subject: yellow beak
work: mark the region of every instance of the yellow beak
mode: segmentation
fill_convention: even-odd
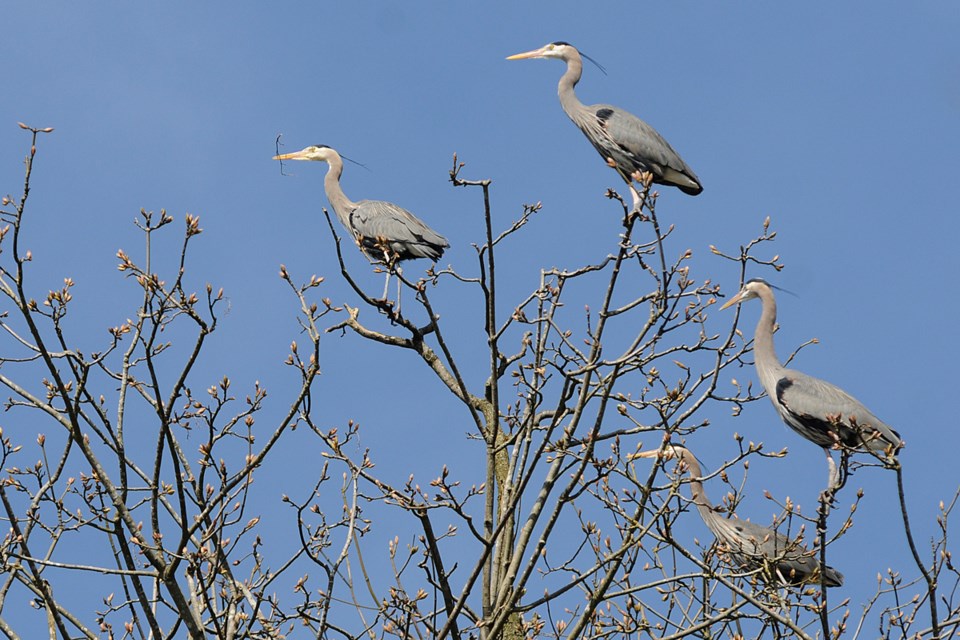
[[[539,49],[530,51],[522,53],[515,54],[507,57],[506,60],[517,60],[535,58],[542,56],[543,48]]]
[[[720,311],[728,308],[739,302],[741,298],[741,294],[739,292],[720,307]]]
[[[302,159],[302,151],[295,152],[289,153],[273,156],[273,160],[297,160]]]

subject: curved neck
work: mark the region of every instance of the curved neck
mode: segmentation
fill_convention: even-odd
[[[558,86],[558,93],[562,108],[570,117],[578,108],[584,106],[576,96],[574,90],[575,85],[580,81],[582,74],[582,60],[579,55],[575,55],[566,60],[567,64],[566,71],[560,79]]]
[[[768,377],[772,377],[784,369],[775,352],[773,336],[776,325],[777,311],[776,302],[773,294],[769,289],[763,288],[758,294],[762,303],[762,311],[760,319],[756,327],[754,341],[755,362],[762,384],[768,387]]]
[[[344,226],[350,229],[350,212],[356,206],[344,193],[340,185],[339,181],[343,168],[343,163],[340,156],[336,155],[327,159],[329,168],[324,180],[324,186],[326,195],[337,217]]]
[[[700,512],[705,522],[710,520],[705,514],[707,513],[714,514],[714,507],[707,497],[702,483],[700,479],[703,475],[702,470],[698,462],[691,452],[684,449],[681,455],[682,462],[686,466],[691,479],[689,483],[694,503]]]

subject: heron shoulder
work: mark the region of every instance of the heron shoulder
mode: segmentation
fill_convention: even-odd
[[[623,151],[643,164],[653,163],[660,168],[662,173],[669,173],[668,182],[677,182],[695,190],[701,190],[699,181],[692,170],[660,133],[656,129],[640,118],[625,110],[609,104],[594,104],[588,108],[595,118],[597,123],[611,141]]]
[[[879,439],[871,440],[867,446],[871,449],[882,449],[888,445],[900,445],[900,435],[891,427],[881,420],[861,402],[844,390],[829,382],[792,370],[786,370],[776,383],[775,393],[777,401],[790,416],[826,433],[837,429],[842,440],[849,446],[861,447],[864,436],[863,429],[879,433]]]
[[[380,229],[394,225],[399,226],[411,219],[415,219],[414,215],[402,207],[391,202],[375,200],[362,200],[357,202],[352,214],[356,225],[375,226]]]
[[[448,247],[450,242],[405,208],[387,201],[363,200],[358,203],[352,215],[354,227],[363,236],[387,238],[394,240],[428,244],[440,249]]]
[[[725,523],[734,531],[714,532],[717,537],[724,542],[735,559],[745,566],[756,566],[760,563],[771,563],[775,566],[777,574],[790,584],[800,584],[817,580],[821,566],[811,552],[796,539],[792,539],[776,530],[746,520],[732,519],[722,519],[721,529]],[[829,566],[824,569],[826,586],[842,586],[843,575]]]
[[[851,409],[867,411],[863,404],[844,390],[829,382],[791,369],[786,369],[777,382],[776,389],[777,398],[783,401],[788,398],[794,403],[803,403],[807,409],[821,408],[845,413]]]

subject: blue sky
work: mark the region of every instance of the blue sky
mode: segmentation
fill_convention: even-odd
[[[540,266],[574,266],[613,247],[620,223],[602,194],[619,183],[559,108],[555,85],[564,68],[556,61],[506,62],[504,57],[560,39],[574,44],[607,67],[607,76],[588,64],[577,92],[584,103],[613,103],[645,119],[664,135],[698,174],[706,190],[696,198],[663,189],[658,214],[678,226],[673,246],[693,249],[699,273],[736,292],[736,269],[709,256],[709,244],[731,250],[755,236],[767,215],[778,234],[774,249],[787,266],[773,281],[798,296],[780,296],[779,354],[813,337],[820,339],[794,366],[845,387],[901,432],[912,515],[921,541],[935,534],[936,505],[958,490],[955,453],[960,442],[950,392],[957,355],[958,222],[954,195],[960,135],[960,9],[952,2],[799,3],[490,3],[248,3],[218,6],[9,2],[0,8],[3,97],[0,103],[0,192],[18,194],[28,139],[16,122],[57,129],[41,143],[26,237],[35,257],[33,281],[39,296],[73,277],[76,338],[89,349],[131,313],[137,296],[116,270],[116,249],[142,253],[142,239],[131,222],[140,208],[199,214],[204,230],[190,264],[195,286],[224,286],[231,307],[214,339],[196,387],[229,373],[239,385],[288,383],[281,361],[297,331],[294,301],[276,274],[282,262],[301,280],[316,272],[329,278],[323,293],[335,302],[355,302],[339,277],[321,206],[323,165],[291,164],[285,177],[271,158],[279,133],[286,152],[322,142],[367,165],[369,172],[348,163],[342,181],[347,196],[395,201],[418,214],[452,242],[443,263],[473,269],[473,243],[483,239],[479,194],[452,189],[446,177],[455,151],[466,164],[465,178],[492,178],[495,216],[505,226],[525,203],[543,201],[543,211],[504,256],[507,305],[535,286]],[[368,426],[367,442],[394,480],[412,472],[431,477],[448,447],[464,447],[465,417],[410,355],[385,352],[351,337],[326,336],[322,345],[321,423],[333,426],[354,418]],[[717,421],[699,454],[706,467],[716,468],[733,429],[774,449],[790,447],[789,458],[752,470],[744,514],[765,521],[773,511],[761,491],[794,498],[809,514],[825,476],[822,454],[787,430],[764,401],[729,426]],[[900,531],[885,524],[895,499],[892,475],[867,469],[852,480],[867,491],[853,531],[835,547],[854,605],[872,594],[876,572],[909,565]],[[311,477],[313,457],[305,435],[285,453],[291,463],[261,478],[266,500]],[[476,300],[438,300],[447,318],[464,326],[463,359],[482,363],[482,325]],[[379,282],[352,248],[347,259],[376,291]],[[745,306],[743,327],[751,332],[760,306]],[[171,269],[179,239],[169,232],[164,242]],[[32,428],[0,416],[6,432]],[[733,317],[714,312],[715,327],[726,327]],[[698,522],[690,521],[691,535],[704,535]],[[407,424],[395,415],[419,415]],[[736,377],[756,380],[749,369]]]

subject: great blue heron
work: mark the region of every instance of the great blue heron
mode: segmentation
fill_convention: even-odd
[[[750,570],[759,569],[765,580],[794,585],[820,582],[821,565],[814,555],[799,543],[767,527],[733,516],[728,518],[720,514],[707,498],[701,480],[703,475],[700,465],[692,453],[682,446],[668,445],[663,451],[651,450],[638,453],[632,457],[655,458],[659,454],[664,460],[679,459],[691,476],[690,484],[693,500],[703,521],[717,539],[722,553],[726,554],[737,564]],[[828,587],[842,586],[843,574],[827,565],[823,570],[823,584]]]
[[[899,434],[878,418],[859,401],[835,385],[783,366],[775,353],[773,338],[776,322],[776,302],[771,285],[762,279],[752,279],[745,283],[740,291],[720,308],[724,309],[750,299],[759,298],[762,303],[762,314],[756,327],[753,347],[756,369],[761,383],[778,413],[786,424],[804,438],[824,448],[829,468],[829,488],[836,488],[839,484],[838,470],[831,454],[831,448],[840,446],[893,455],[902,445]]]
[[[541,58],[553,58],[565,61],[568,67],[559,82],[558,90],[561,106],[568,116],[581,130],[608,165],[615,169],[628,185],[632,193],[635,209],[639,209],[640,197],[632,183],[640,180],[642,172],[651,172],[654,183],[675,186],[687,194],[696,195],[702,191],[701,183],[695,174],[679,155],[654,128],[632,114],[617,107],[605,104],[583,105],[576,96],[574,90],[582,75],[582,58],[577,49],[568,43],[558,41],[544,46],[539,49],[510,56],[506,60]]]
[[[330,165],[324,181],[326,195],[338,219],[353,237],[360,249],[373,259],[384,263],[388,271],[383,297],[386,301],[390,274],[399,261],[421,258],[437,261],[449,245],[448,241],[407,210],[390,202],[369,200],[351,201],[344,193],[339,183],[343,168],[343,161],[337,151],[325,145],[307,146],[301,151],[273,156],[275,160],[325,161]]]

